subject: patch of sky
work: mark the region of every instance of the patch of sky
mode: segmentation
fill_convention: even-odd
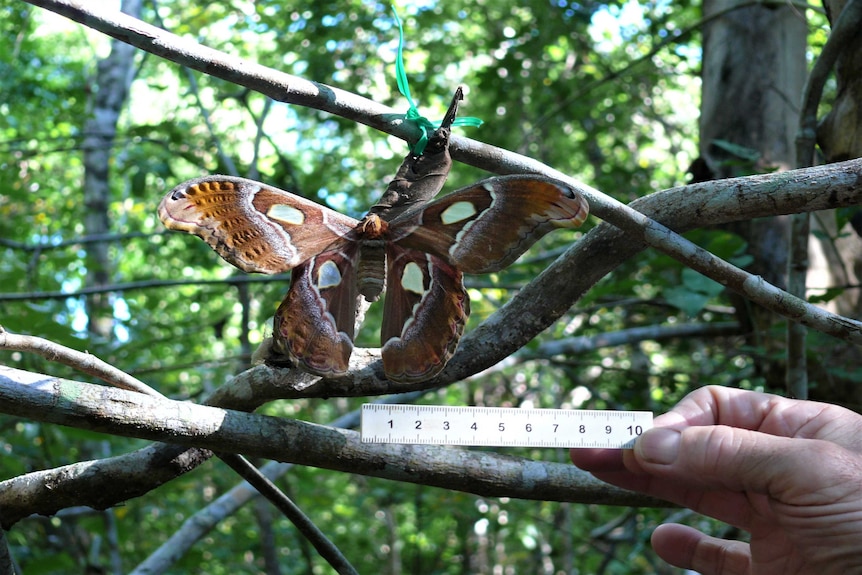
[[[650,23],[649,15],[665,13],[672,8],[668,0],[660,0],[654,3],[645,4],[634,1],[629,1],[619,5],[605,5],[592,14],[589,32],[598,52],[610,53],[624,44],[636,41],[637,37]],[[699,61],[701,57],[701,47],[693,43],[677,43],[670,48],[680,57],[690,60]],[[658,31],[658,36],[663,40],[682,34],[682,29],[669,28]]]
[[[606,5],[596,11],[592,16],[589,32],[597,51],[607,53],[611,52],[628,40],[645,24],[645,7],[638,2],[630,1],[620,5]]]
[[[326,15],[322,17],[321,22],[323,26],[328,27],[333,27],[338,26],[344,21],[345,17],[344,12],[339,14],[331,15]]]

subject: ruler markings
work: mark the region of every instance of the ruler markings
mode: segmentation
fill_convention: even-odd
[[[430,406],[367,404],[362,407],[362,441],[366,443],[403,443],[449,445],[545,447],[567,448],[582,447],[630,448],[637,436],[653,425],[651,412],[584,410],[497,408],[457,406]]]

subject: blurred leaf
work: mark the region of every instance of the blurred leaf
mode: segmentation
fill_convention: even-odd
[[[710,299],[709,295],[699,291],[688,289],[684,287],[677,287],[673,288],[669,288],[663,291],[664,298],[670,304],[678,308],[689,316],[695,316],[706,306]]]
[[[842,287],[837,287],[835,288],[828,288],[822,294],[812,295],[808,297],[809,303],[820,304],[827,303],[844,294],[846,289]]]

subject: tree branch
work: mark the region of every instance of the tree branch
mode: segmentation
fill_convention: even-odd
[[[117,11],[107,10],[103,4],[72,0],[25,0],[31,4],[47,9],[159,57],[264,94],[279,102],[296,104],[331,113],[413,142],[419,138],[420,130],[412,124],[403,120],[404,114],[349,92],[271,69],[201,45],[191,39],[181,37]]]
[[[0,324],[0,349],[5,349],[23,351],[35,353],[49,360],[73,367],[78,370],[98,378],[118,388],[160,398],[164,397],[161,393],[137,379],[108,363],[91,354],[77,351],[42,338],[26,335],[14,334],[7,331]]]
[[[211,455],[208,451],[193,449],[185,453],[172,446],[161,444],[127,455],[91,462],[85,462],[47,471],[28,474],[5,482],[0,490],[0,507],[9,511],[5,516],[9,526],[24,516],[36,512],[48,514],[70,505],[84,504],[101,509],[139,494],[193,468]],[[90,355],[78,352],[39,338],[1,332],[0,348],[13,349],[39,353],[47,358],[81,369],[114,385],[154,396],[159,395],[144,384]],[[143,569],[169,562],[179,551],[177,545],[191,545],[207,528],[196,523],[177,536],[171,543],[139,567]],[[250,495],[246,489],[242,489],[233,495],[239,494],[241,500],[234,500],[232,495],[230,505],[220,504],[217,508],[228,511],[247,501]],[[354,412],[334,422],[336,426],[356,426],[358,417]],[[391,402],[402,402],[414,400],[421,393],[412,393],[386,398]],[[278,465],[267,469],[271,473],[284,473],[290,466]],[[208,526],[214,524],[214,518],[207,511]],[[246,403],[249,408],[262,401],[256,397],[256,401]],[[103,485],[107,477],[111,487]],[[224,455],[229,459],[236,456]]]
[[[818,124],[817,111],[825,85],[840,55],[856,41],[862,21],[862,2],[855,0],[848,0],[832,26],[832,31],[813,66],[806,84],[803,96],[796,141],[797,167],[807,167],[813,165]]]
[[[147,575],[166,572],[170,566],[199,540],[216,527],[219,522],[233,514],[241,507],[260,495],[248,482],[242,481],[208,505],[186,519],[180,528],[176,531],[155,551],[135,568],[129,575]],[[272,482],[289,471],[294,464],[271,461],[260,467],[260,473]],[[330,423],[331,427],[348,429],[358,427],[360,420],[360,411],[355,410],[340,417]],[[404,394],[394,395],[377,401],[377,403],[412,403],[422,396],[423,392],[411,392]]]
[[[94,234],[81,236],[73,239],[54,242],[41,242],[37,243],[25,242],[19,242],[0,237],[0,246],[23,251],[36,251],[40,252],[96,243],[119,242],[129,239],[133,239],[140,238],[149,239],[153,237],[165,235],[172,232],[165,230],[155,232],[138,232]]]
[[[272,502],[312,545],[323,559],[340,575],[358,575],[358,573],[339,549],[332,542],[288,496],[282,492],[260,471],[241,455],[230,453],[218,453],[219,457],[259,492]]]
[[[537,461],[493,453],[437,446],[363,444],[356,432],[303,422],[150,397],[141,394],[62,379],[0,366],[0,411],[9,415],[129,437],[134,437],[205,449],[243,453],[251,456],[467,492],[483,496],[620,505],[664,505],[658,501],[609,486],[568,464]],[[46,499],[37,503],[41,509],[56,503],[50,485],[33,485],[31,473],[27,485],[17,477],[0,483],[0,506],[7,526],[20,519],[22,511],[32,512],[34,491]],[[84,501],[79,497],[75,504],[84,504],[99,508],[98,502]]]
[[[568,356],[581,354],[601,348],[638,343],[646,340],[655,341],[684,338],[727,337],[742,334],[738,322],[721,322],[719,323],[697,323],[674,325],[659,325],[630,328],[594,336],[581,336],[566,338],[544,342],[535,349],[524,350],[514,356],[519,363],[536,359],[564,355]]]
[[[835,336],[858,343],[862,340],[862,323],[825,312],[777,289],[756,277],[732,266],[718,265],[714,256],[704,257],[704,251],[648,219],[640,213],[634,212],[645,224],[644,228],[629,225],[621,219],[599,225],[577,241],[566,254],[516,294],[501,308],[463,338],[458,350],[436,383],[469,376],[503,359],[527,343],[535,334],[549,326],[589,289],[614,268],[646,247],[650,235],[665,234],[669,241],[681,240],[675,247],[681,254],[691,253],[684,263],[761,305]],[[631,206],[661,222],[671,224],[680,232],[707,224],[716,225],[745,218],[826,209],[834,202],[844,205],[862,204],[862,159],[803,170],[709,182],[667,190],[636,200]]]
[[[714,323],[698,323],[663,326],[665,325],[637,327],[589,336],[577,336],[543,342],[536,348],[522,348],[497,364],[474,375],[475,378],[486,376],[513,366],[533,361],[551,360],[556,356],[563,356],[567,359],[602,348],[634,344],[645,340],[656,341],[683,338],[692,338],[727,337],[741,334],[741,328],[737,322],[718,322]]]
[[[130,499],[141,496],[187,472],[193,470],[212,456],[211,451],[200,449],[190,449],[177,445],[154,444],[125,455],[90,461],[85,461],[48,470],[33,472],[0,482],[0,507],[3,511],[0,528],[8,529],[22,519],[34,514],[51,516],[61,509],[83,505],[97,509],[106,509]],[[34,419],[28,414],[27,419]]]

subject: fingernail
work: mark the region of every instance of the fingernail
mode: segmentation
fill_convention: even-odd
[[[680,443],[680,432],[669,428],[655,428],[644,433],[636,443],[635,448],[637,455],[647,462],[652,463],[666,465],[673,463],[676,459],[678,455]]]

